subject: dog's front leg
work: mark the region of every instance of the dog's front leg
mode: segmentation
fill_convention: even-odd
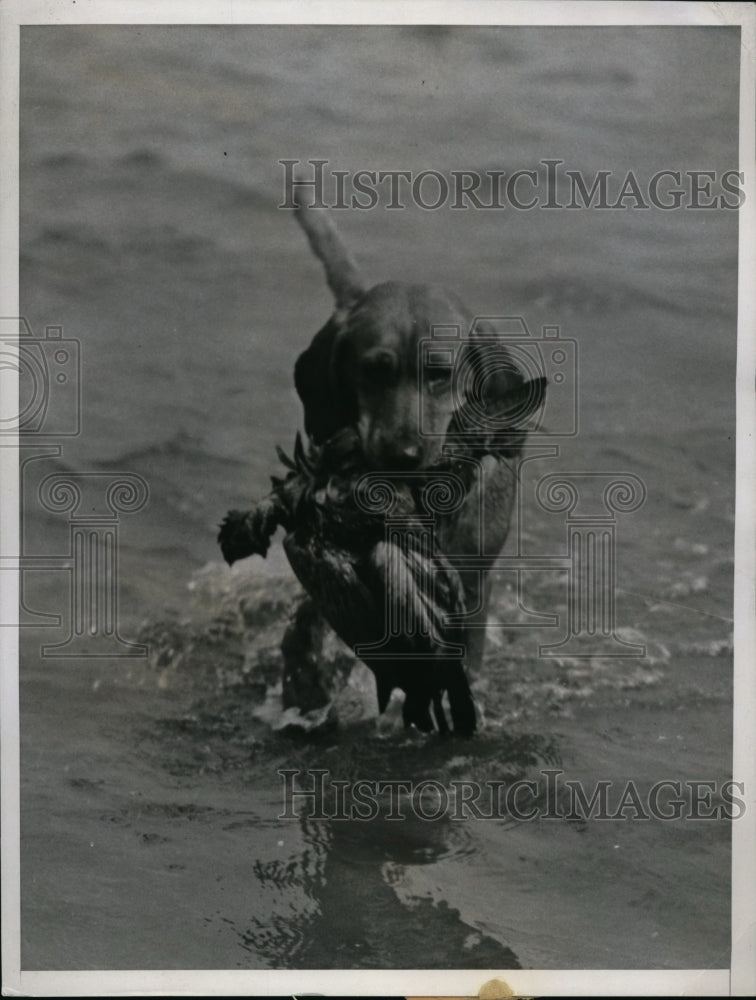
[[[329,702],[329,696],[323,685],[320,668],[326,624],[312,599],[305,596],[298,605],[282,639],[281,648],[283,659],[282,699],[284,709],[297,706],[303,714],[314,709],[321,708]]]
[[[467,608],[472,611],[463,628],[463,642],[465,649],[465,663],[470,676],[474,678],[479,675],[482,668],[487,636],[487,628],[488,612],[491,594],[491,581],[490,572],[479,572],[462,574]]]

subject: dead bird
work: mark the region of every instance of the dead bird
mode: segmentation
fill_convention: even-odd
[[[474,709],[464,669],[458,628],[447,624],[448,616],[465,613],[464,590],[458,573],[441,553],[429,553],[416,484],[397,482],[394,495],[395,512],[402,515],[403,528],[400,544],[386,536],[385,518],[358,503],[355,492],[365,472],[358,434],[344,428],[320,447],[311,445],[306,451],[298,435],[292,460],[279,448],[279,458],[289,471],[284,478],[272,477],[273,491],[250,511],[230,511],[221,525],[218,540],[227,563],[255,554],[266,556],[272,536],[280,524],[285,530],[284,549],[297,577],[335,633],[351,648],[380,645],[380,658],[361,651],[361,657],[376,676],[379,711],[384,712],[394,687],[404,691],[404,723],[425,731],[450,731],[442,705],[443,692],[448,691],[453,725],[456,731],[471,733],[474,727]],[[470,477],[466,465],[450,457],[437,465],[436,472],[456,470],[455,475]],[[387,634],[388,600],[400,611],[402,630]]]

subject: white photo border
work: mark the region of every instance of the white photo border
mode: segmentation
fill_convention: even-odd
[[[735,628],[733,777],[745,783],[747,809],[732,829],[733,863],[731,968],[719,970],[634,970],[508,971],[505,979],[516,995],[752,995],[756,993],[756,720],[755,619],[756,541],[756,402],[753,395],[756,366],[756,294],[753,277],[756,272],[754,157],[754,52],[756,48],[756,8],[746,4],[689,2],[526,2],[522,0],[343,0],[331,3],[302,0],[243,0],[215,5],[206,0],[4,0],[0,8],[0,82],[3,185],[0,189],[0,313],[19,316],[18,256],[19,242],[19,38],[21,25],[130,24],[341,24],[572,25],[741,26],[741,54],[739,168],[744,174],[745,199],[739,211],[739,274],[737,366],[737,477],[734,612]],[[2,794],[2,962],[4,995],[58,996],[161,995],[291,995],[304,992],[337,995],[474,996],[495,972],[468,970],[204,971],[144,970],[132,971],[30,972],[20,967],[19,695],[17,630],[0,629],[0,735]],[[0,527],[6,552],[19,552],[18,467],[13,446],[0,449]],[[6,572],[0,595],[0,613],[18,614],[18,579]]]

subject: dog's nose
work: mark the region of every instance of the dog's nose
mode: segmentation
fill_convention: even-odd
[[[402,448],[392,456],[392,461],[399,469],[404,470],[414,469],[418,467],[421,461],[421,448],[417,445],[410,445]]]

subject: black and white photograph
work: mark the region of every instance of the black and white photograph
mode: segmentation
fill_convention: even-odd
[[[4,995],[232,994],[474,995],[748,995],[754,988],[753,566],[753,7],[736,4],[235,4],[230,13],[205,3],[128,5],[85,0],[1,7],[5,176],[0,373]]]

